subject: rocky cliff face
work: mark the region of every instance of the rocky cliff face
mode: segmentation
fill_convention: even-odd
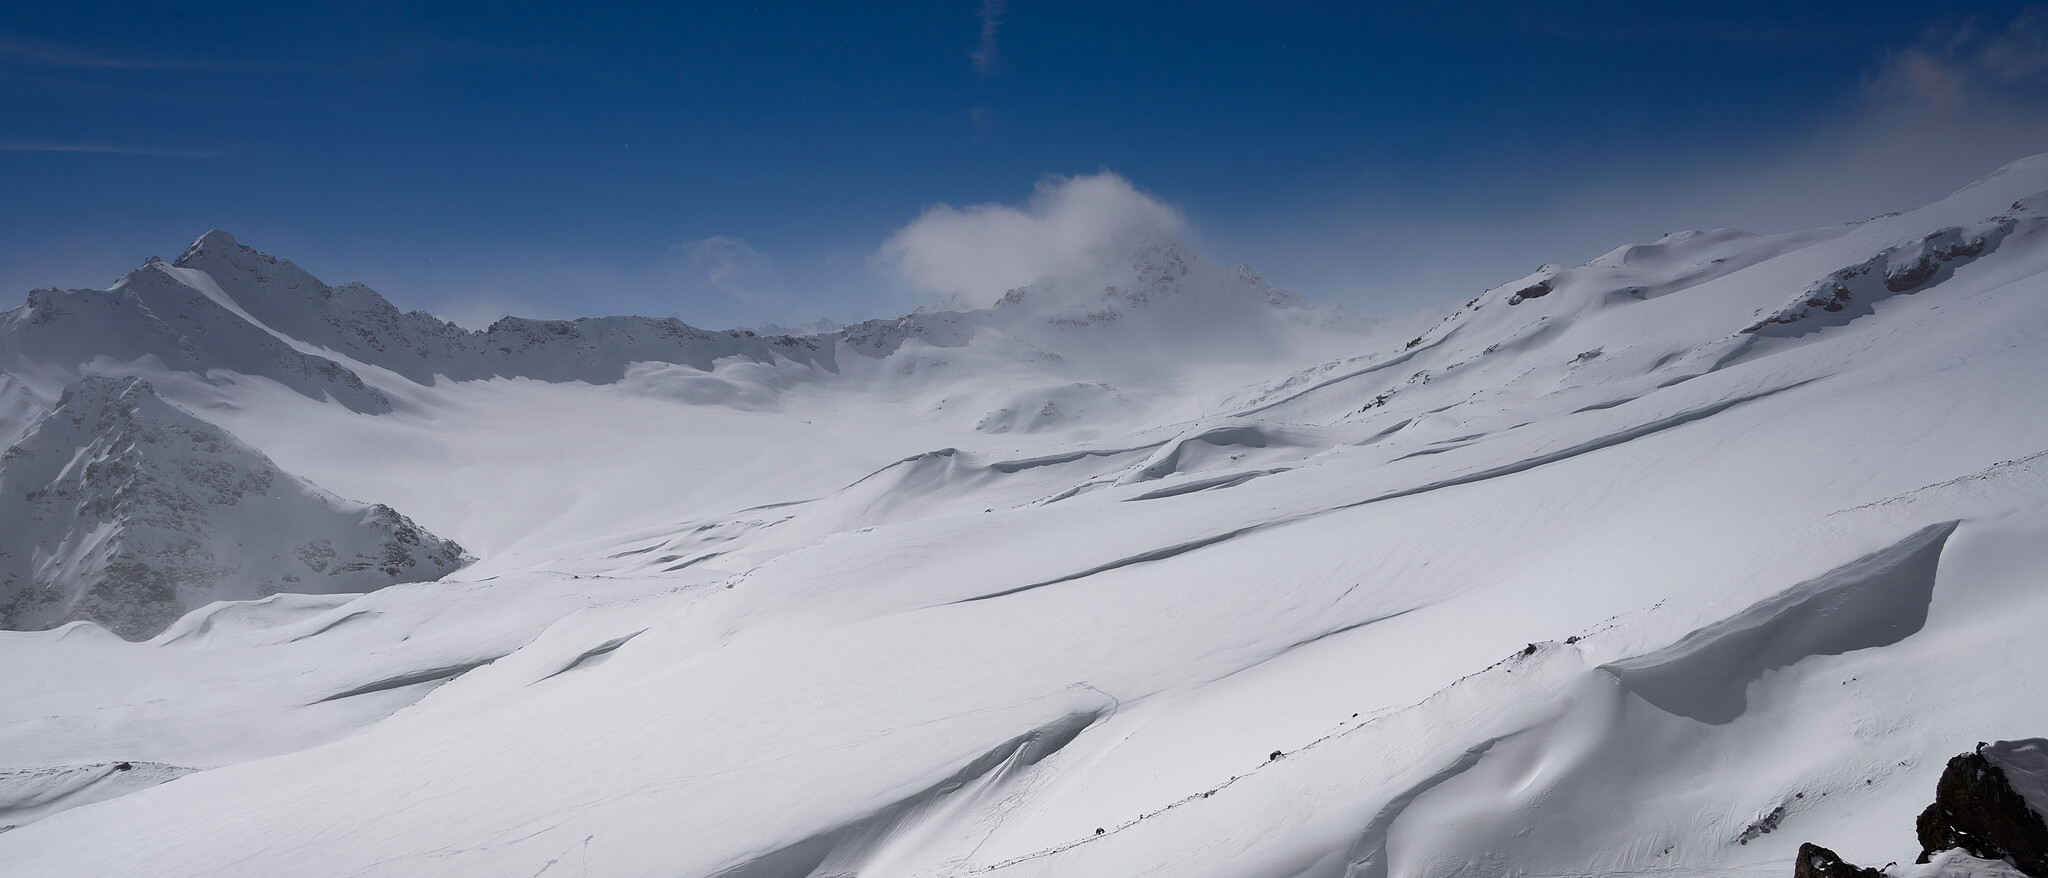
[[[466,562],[462,547],[429,533],[389,507],[345,501],[279,470],[270,460],[231,435],[159,399],[145,380],[92,377],[68,389],[59,403],[20,443],[0,454],[0,531],[10,537],[0,548],[0,627],[38,630],[77,620],[95,621],[129,640],[151,637],[190,610],[218,600],[254,599],[278,592],[349,593],[440,577]]]
[[[2048,801],[2038,801],[2048,789],[2048,740],[2032,739],[1986,745],[1951,759],[1937,785],[1935,801],[1918,817],[1916,828],[1923,852],[1918,861],[1924,863],[1941,850],[1959,849],[1983,859],[2007,859],[2028,876],[2048,876],[2048,823],[2044,823],[2041,811],[2048,810]]]

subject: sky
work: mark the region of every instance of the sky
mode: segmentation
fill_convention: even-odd
[[[715,327],[886,317],[947,296],[975,302],[1059,268],[1089,241],[1129,234],[1178,236],[1222,263],[1246,262],[1278,285],[1376,314],[1411,314],[1459,301],[1551,262],[1571,264],[1678,229],[1731,226],[1767,233],[1856,220],[1925,203],[2048,144],[2048,6],[1992,0],[1828,3],[1086,2],[958,0],[888,4],[7,3],[0,30],[0,308],[38,287],[102,287],[152,254],[170,258],[206,229],[221,228],[332,283],[361,279],[398,303],[476,326],[507,313],[548,318],[635,312]]]

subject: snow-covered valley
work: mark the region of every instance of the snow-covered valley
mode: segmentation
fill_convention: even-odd
[[[988,309],[940,308],[805,336],[701,330],[673,319],[505,320],[479,333],[393,306],[361,284],[330,286],[219,231],[100,290],[38,290],[0,319],[0,444],[0,622],[0,866],[5,875],[630,875],[735,878],[1172,875],[1223,878],[1790,875],[1802,841],[1870,866],[1915,859],[1914,823],[1950,758],[1979,742],[2048,735],[2041,667],[2048,597],[2048,156],[2037,156],[1918,210],[1797,234],[1685,232],[1500,284],[1415,336],[1292,295],[1168,240],[1114,250],[1089,267],[1016,289]],[[174,587],[103,572],[132,555],[178,575]]]

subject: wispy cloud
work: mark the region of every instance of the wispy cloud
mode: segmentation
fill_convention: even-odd
[[[1355,210],[1308,226],[1249,233],[1260,240],[1253,257],[1280,284],[1378,309],[1462,301],[1481,289],[1515,278],[1540,262],[1581,262],[1624,242],[1649,240],[1678,229],[1730,226],[1756,232],[1781,232],[1860,220],[1929,203],[2013,160],[2048,150],[2048,10],[2036,6],[2008,21],[1975,20],[1929,31],[1910,44],[1872,57],[1874,72],[1832,112],[1813,117],[1809,127],[1766,146],[1712,150],[1690,155],[1621,154],[1594,170],[1565,171],[1452,206],[1387,206],[1362,199]]]
[[[1575,20],[1558,20],[1544,7],[1535,7],[1518,23],[1520,32],[1549,39],[1599,43],[1717,43],[1752,46],[1790,45],[1813,39],[1812,31],[1795,23],[1776,21],[1734,21],[1713,19],[1662,18],[1651,20],[1627,21],[1604,16]]]
[[[996,35],[1008,5],[1007,0],[983,0],[980,15],[982,26],[978,48],[969,55],[975,68],[984,77],[992,75],[996,72],[998,61]]]
[[[346,40],[332,39],[316,47],[284,47],[302,49],[268,59],[253,57],[136,57],[92,51],[63,44],[0,39],[0,68],[84,71],[142,71],[243,74],[272,73],[345,76],[437,67],[492,59],[518,61],[523,56],[461,40],[443,39],[428,33],[407,33],[403,39],[386,39],[359,46]],[[326,51],[328,47],[347,44],[354,50],[344,53]]]
[[[54,68],[125,70],[214,70],[247,69],[241,66],[201,60],[161,60],[102,55],[62,45],[13,41],[0,41],[0,64],[19,66]]]
[[[736,237],[717,235],[676,245],[670,249],[671,253],[685,256],[697,274],[712,287],[750,305],[757,303],[776,286],[776,271],[773,262],[745,241]]]
[[[2003,28],[1985,28],[1980,19],[1970,18],[1952,29],[1928,32],[1918,44],[1893,53],[1879,74],[1866,83],[1866,95],[1880,103],[1949,112],[1978,108],[1987,103],[2037,101],[2045,97],[2042,76],[2048,72],[2048,10],[2032,5]]]
[[[76,153],[198,159],[224,158],[228,153],[215,150],[188,150],[148,147],[84,143],[40,142],[14,142],[0,141],[0,152]]]

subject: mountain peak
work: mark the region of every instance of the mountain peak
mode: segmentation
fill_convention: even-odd
[[[1226,271],[1175,239],[1140,239],[1115,247],[1098,250],[1087,263],[1042,277],[1028,285],[1007,291],[995,304],[996,309],[1013,309],[1019,307],[1073,309],[1098,312],[1142,308],[1156,301],[1184,297],[1199,299],[1264,299],[1267,285],[1245,265]]]
[[[177,267],[189,267],[193,263],[210,254],[221,254],[246,253],[274,264],[276,259],[239,243],[230,233],[220,229],[211,229],[198,238],[171,264]]]

